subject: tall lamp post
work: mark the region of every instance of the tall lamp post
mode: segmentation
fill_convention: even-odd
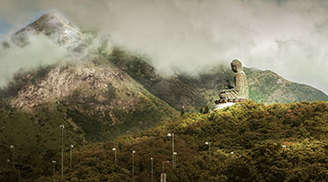
[[[206,145],[208,145],[208,151],[209,159],[211,162],[211,143],[206,141],[205,144]]]
[[[61,134],[61,179],[63,179],[64,163],[64,130],[65,126],[62,124],[61,126],[60,124]]]
[[[173,169],[175,165],[174,162],[174,155],[175,149],[174,151],[175,147],[174,149],[175,145],[175,134],[173,133],[168,133],[167,136],[170,137],[171,137],[171,143],[172,147],[171,145],[172,153],[172,165]]]
[[[10,145],[10,149],[12,153],[11,160],[13,169],[15,170],[15,149],[14,145]]]
[[[165,173],[165,165],[166,163],[170,163],[170,161],[162,161],[162,173]]]
[[[70,147],[70,168],[72,168],[72,151],[74,147],[75,146],[71,144]]]
[[[135,158],[135,154],[136,152],[134,149],[132,152],[132,179],[134,182],[134,175],[135,173],[134,164],[135,160],[134,162]]]
[[[12,158],[11,160],[13,169],[16,173],[18,177],[18,181],[22,180],[19,178],[21,178],[19,166],[15,160],[15,147],[14,145],[10,145],[10,149],[12,152]],[[15,162],[16,163],[18,167],[16,168]]]
[[[165,169],[165,165],[166,163],[170,163],[170,161],[162,161],[162,169],[161,178],[161,182],[166,182],[166,176]]]
[[[55,169],[56,165],[56,161],[54,160],[52,161],[53,167],[53,177],[55,178],[56,172],[56,167]],[[54,182],[55,182],[55,180],[54,178]]]
[[[111,149],[114,151],[114,163],[117,164],[117,149],[115,147]]]
[[[177,167],[176,166],[176,162],[177,152],[173,152],[173,160],[174,158],[173,163],[173,168]]]
[[[154,180],[153,175],[154,174],[153,165],[154,158],[152,157],[150,158],[151,162],[151,182],[155,181]]]

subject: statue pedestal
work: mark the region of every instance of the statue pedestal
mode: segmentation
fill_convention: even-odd
[[[237,103],[232,102],[228,102],[226,103],[221,103],[216,105],[213,110],[217,110],[232,106],[236,104]]]

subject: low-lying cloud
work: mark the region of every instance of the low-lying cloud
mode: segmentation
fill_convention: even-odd
[[[272,70],[291,80],[309,84],[328,92],[328,79],[326,75],[328,54],[326,51],[328,47],[328,19],[327,14],[328,2],[324,0],[303,1],[283,0],[158,0],[99,0],[95,1],[85,0],[30,0],[26,1],[16,0],[1,0],[0,17],[13,24],[21,26],[42,12],[55,9],[61,12],[84,29],[95,29],[110,35],[113,43],[126,47],[130,50],[149,55],[157,69],[162,73],[170,73],[175,66],[187,72],[194,74],[207,67],[221,63],[227,63],[236,58],[241,59],[247,66]]]
[[[24,47],[18,47],[11,43],[1,46],[0,44],[0,86],[6,85],[13,77],[17,73],[21,71],[25,71],[31,69],[41,66],[45,66],[57,63],[65,60],[65,58],[68,54],[67,50],[60,47],[48,38],[48,37],[40,35],[36,36],[31,35],[29,38],[29,45]]]

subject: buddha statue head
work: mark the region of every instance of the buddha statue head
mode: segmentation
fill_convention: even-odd
[[[243,70],[242,65],[242,63],[237,59],[236,59],[232,61],[231,64],[232,71],[236,73],[241,72]]]

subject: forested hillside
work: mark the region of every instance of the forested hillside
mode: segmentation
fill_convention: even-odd
[[[70,181],[127,181],[131,179],[132,158],[131,151],[135,149],[135,181],[150,181],[150,157],[154,158],[155,181],[158,181],[163,161],[171,160],[171,138],[166,135],[170,133],[175,133],[175,150],[177,154],[176,169],[172,169],[171,164],[165,164],[165,170],[168,174],[169,181],[279,181],[325,181],[328,177],[328,162],[327,158],[328,148],[327,142],[328,122],[328,102],[263,105],[249,102],[207,114],[190,113],[172,121],[168,121],[157,127],[141,133],[123,137],[111,142],[86,145],[73,153],[73,170],[65,169],[65,180]],[[52,181],[51,163],[48,163],[48,170],[44,170],[43,176],[36,181]],[[117,147],[117,162],[115,165],[113,147]],[[8,171],[5,175],[11,174],[8,165]],[[59,172],[55,177],[59,180]],[[209,142],[210,146],[206,145],[205,142]],[[27,171],[22,173],[27,175]]]

